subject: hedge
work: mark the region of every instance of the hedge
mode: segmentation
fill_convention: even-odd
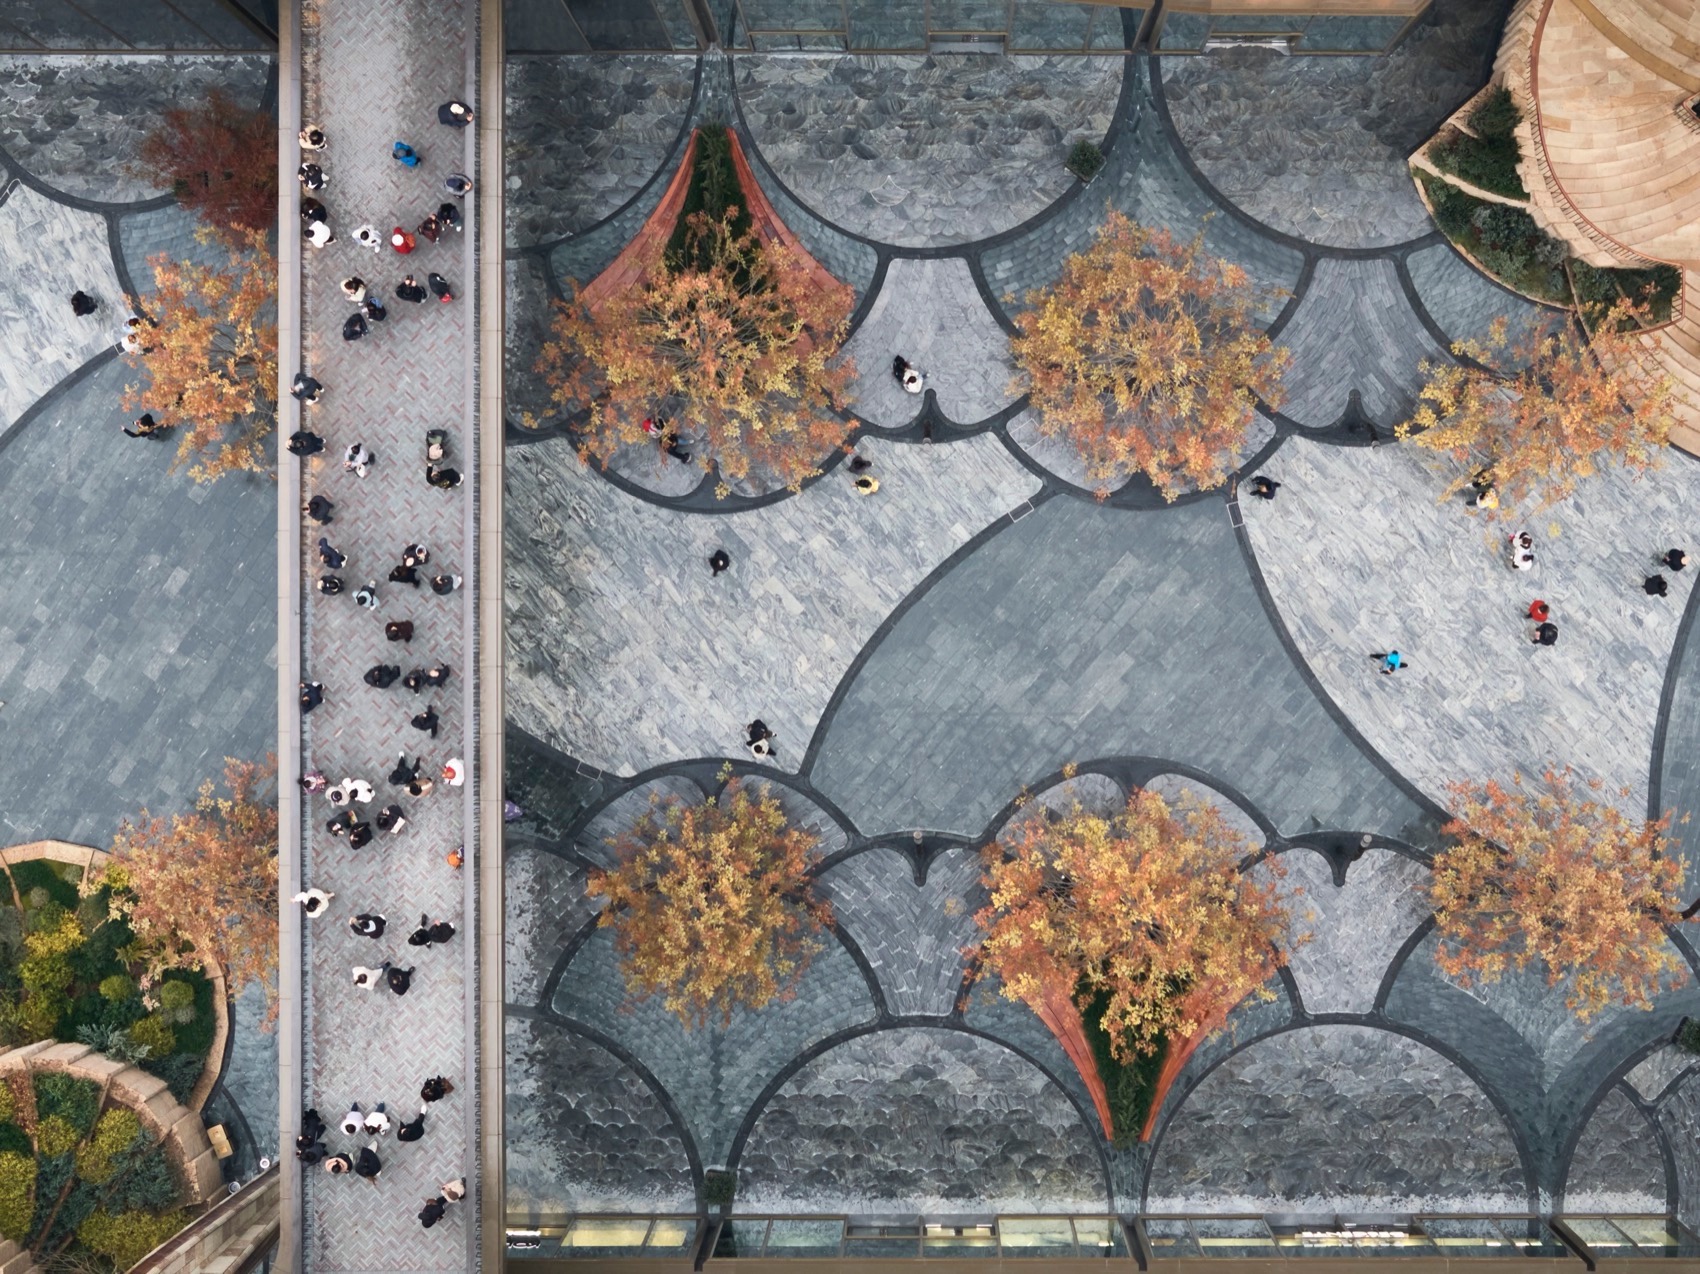
[[[1477,138],[1460,132],[1443,139],[1430,148],[1429,157],[1437,167],[1487,191],[1522,201],[1529,198],[1517,170],[1520,153],[1515,137]]]

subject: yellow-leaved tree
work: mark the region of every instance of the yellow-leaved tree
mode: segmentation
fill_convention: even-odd
[[[250,232],[228,250],[228,263],[219,267],[171,261],[159,254],[149,259],[157,291],[148,301],[156,326],[142,328],[143,351],[130,356],[131,365],[146,372],[145,381],[126,387],[125,410],[153,412],[160,423],[179,429],[177,464],[191,463],[190,476],[205,483],[232,471],[267,471],[264,439],[275,428],[277,370],[276,263],[263,232]]]
[[[1510,785],[1460,782],[1450,785],[1452,819],[1442,830],[1453,842],[1435,857],[1429,890],[1439,936],[1435,959],[1443,971],[1465,984],[1496,981],[1509,969],[1542,968],[1549,985],[1564,984],[1567,1005],[1585,1021],[1613,1002],[1649,1010],[1655,995],[1686,980],[1686,966],[1666,939],[1665,928],[1686,918],[1677,902],[1685,871],[1665,835],[1669,821],[1629,818],[1613,802],[1594,799],[1600,785],[1580,783],[1568,767],[1527,783],[1517,774]]]
[[[698,1026],[716,1015],[728,1022],[735,1008],[756,1010],[790,995],[820,945],[815,937],[832,919],[830,904],[814,895],[810,874],[820,861],[813,834],[791,825],[772,792],[753,792],[735,780],[717,797],[697,804],[674,800],[660,803],[623,836],[611,842],[619,861],[612,870],[592,872],[588,892],[607,901],[599,924],[612,930],[627,984],[643,998],[655,995],[688,1026]]]
[[[1059,987],[1067,990],[1083,1013],[1102,1002],[1100,1025],[1118,1062],[1153,1052],[1167,1039],[1184,1039],[1219,1026],[1233,1007],[1249,996],[1270,997],[1266,983],[1285,962],[1290,923],[1289,903],[1279,887],[1285,870],[1276,858],[1255,875],[1240,868],[1253,847],[1214,808],[1196,803],[1177,814],[1158,793],[1140,789],[1117,813],[1101,814],[1081,808],[1028,820],[982,852],[991,902],[974,917],[984,934],[979,950],[982,968],[998,977],[1005,998],[1034,1004]]]
[[[576,290],[560,307],[536,365],[558,406],[583,418],[574,420],[582,458],[604,462],[623,445],[656,445],[643,422],[665,420],[688,433],[696,464],[716,464],[725,482],[771,479],[794,488],[819,471],[820,462],[849,437],[852,424],[836,415],[855,371],[849,360],[838,357],[851,313],[852,292],[843,284],[827,284],[782,243],[764,243],[754,230],[737,228],[740,210],[735,206],[718,220],[698,212],[687,218],[683,252],[670,258],[659,243],[644,258],[640,281],[589,306]]]
[[[1011,346],[1020,374],[1015,389],[1028,392],[1043,435],[1064,437],[1083,457],[1089,478],[1104,487],[1132,471],[1143,472],[1171,500],[1188,487],[1207,489],[1222,484],[1243,443],[1260,399],[1273,409],[1281,403],[1281,378],[1290,359],[1287,351],[1275,348],[1255,319],[1263,297],[1241,267],[1206,255],[1201,234],[1187,244],[1112,212],[1089,249],[1066,259],[1059,282],[1030,296]]]
[[[1442,499],[1462,490],[1481,469],[1490,471],[1503,504],[1533,498],[1543,505],[1570,496],[1579,480],[1614,462],[1642,471],[1658,463],[1674,422],[1672,385],[1635,331],[1650,319],[1646,305],[1623,299],[1603,315],[1591,339],[1572,321],[1552,331],[1531,327],[1512,337],[1505,319],[1495,320],[1486,342],[1460,341],[1452,351],[1471,363],[1425,361],[1418,406],[1412,418],[1397,427],[1398,436],[1457,461],[1458,470]]]

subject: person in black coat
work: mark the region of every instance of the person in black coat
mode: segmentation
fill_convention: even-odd
[[[354,1169],[357,1174],[370,1180],[376,1181],[381,1172],[381,1161],[376,1152],[376,1141],[360,1150]]]
[[[384,807],[377,815],[375,821],[378,829],[398,835],[406,825],[405,813],[400,805],[393,803]]]
[[[418,1215],[423,1228],[431,1228],[444,1216],[446,1209],[446,1200],[441,1196],[425,1200],[425,1205]]]
[[[302,713],[309,713],[323,702],[323,687],[321,683],[302,681],[299,699]]]
[[[364,674],[364,679],[367,684],[380,689],[386,689],[401,677],[400,666],[379,664],[372,667]]]
[[[423,303],[428,295],[426,288],[418,284],[414,275],[408,274],[396,288],[395,293],[398,299],[415,303]]]
[[[70,298],[71,307],[75,316],[80,317],[91,315],[96,312],[99,303],[80,289],[73,292]]]
[[[299,456],[313,455],[323,451],[325,443],[321,437],[311,431],[299,430],[291,435],[286,445],[288,451]]]
[[[424,1130],[425,1112],[423,1108],[413,1121],[400,1123],[397,1127],[397,1140],[404,1142],[417,1141],[422,1139]]]
[[[439,123],[458,128],[464,128],[474,121],[474,115],[472,107],[456,98],[439,105],[438,112]]]
[[[328,1148],[323,1141],[316,1140],[308,1141],[302,1145],[304,1138],[297,1138],[296,1158],[306,1165],[318,1164],[328,1156]]]
[[[360,311],[366,318],[373,322],[384,322],[387,318],[387,311],[383,305],[371,297],[367,297],[361,304]]]
[[[390,990],[397,995],[405,995],[410,987],[411,977],[416,968],[410,967],[404,970],[397,967],[390,966],[386,965],[385,977]]]
[[[347,556],[335,549],[328,541],[328,537],[322,536],[318,539],[317,550],[323,564],[331,570],[341,569],[347,562]]]
[[[410,643],[413,635],[413,625],[411,621],[392,621],[385,624],[385,633],[386,639],[392,642],[399,642]]]
[[[423,679],[425,685],[435,688],[445,685],[452,675],[452,669],[439,661],[424,672]]]
[[[326,829],[332,836],[341,837],[350,831],[358,821],[352,810],[344,809],[326,823]]]
[[[342,336],[345,341],[355,341],[364,337],[369,330],[366,318],[363,314],[356,312],[348,316],[342,328]]]
[[[305,1108],[302,1119],[302,1136],[311,1141],[320,1139],[327,1130],[327,1126],[315,1108]]]
[[[354,824],[349,830],[348,838],[350,847],[354,849],[362,848],[369,843],[373,836],[373,829],[369,823],[361,821]]]
[[[430,292],[439,302],[446,303],[451,302],[454,298],[451,286],[445,277],[436,272],[429,272],[427,281]]]
[[[305,511],[310,519],[322,526],[333,522],[334,503],[322,495],[315,494],[308,502]]]
[[[427,1104],[441,1101],[448,1094],[454,1092],[455,1086],[447,1078],[439,1076],[429,1078],[422,1084],[421,1093],[421,1100]]]
[[[433,705],[421,713],[415,715],[411,720],[411,725],[415,728],[429,733],[432,738],[436,738],[439,724],[439,719]]]
[[[391,582],[398,582],[407,583],[416,588],[420,587],[422,583],[414,566],[405,564],[392,567],[388,577]]]
[[[349,920],[351,930],[355,935],[373,938],[379,938],[384,934],[387,919],[382,915],[370,913],[362,913]]]
[[[343,1175],[351,1171],[353,1163],[349,1156],[345,1154],[331,1155],[324,1163],[325,1170],[332,1175]]]
[[[315,378],[304,373],[297,373],[293,379],[290,392],[293,397],[304,403],[315,403],[321,397],[324,385]]]
[[[405,786],[418,778],[420,771],[420,763],[416,761],[410,764],[404,752],[399,758],[397,764],[388,777],[390,784],[394,786]]]

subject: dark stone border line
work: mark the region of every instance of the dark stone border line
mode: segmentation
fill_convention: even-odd
[[[1437,835],[1439,826],[1448,819],[1447,813],[1400,773],[1378,750],[1371,746],[1323,686],[1298,648],[1277,607],[1263,575],[1238,506],[1237,494],[1230,494],[1226,500],[1234,533],[1247,567],[1247,572],[1272,628],[1300,677],[1319,703],[1358,750],[1422,811],[1426,812],[1434,824],[1429,834]]]
[[[1457,1067],[1487,1098],[1500,1115],[1513,1140],[1523,1174],[1528,1210],[1537,1212],[1540,1189],[1535,1157],[1523,1127],[1496,1089],[1484,1079],[1471,1062],[1449,1044],[1419,1027],[1374,1012],[1367,1014],[1305,1014],[1253,1037],[1236,1041],[1230,1049],[1190,1079],[1185,1067],[1166,1097],[1158,1126],[1150,1142],[1139,1197],[1142,1211],[1149,1199],[1150,1177],[1164,1139],[1175,1116],[1191,1095],[1216,1069],[1251,1046],[1291,1032],[1321,1026],[1340,1025],[1365,1027],[1408,1038],[1426,1047]]]
[[[1047,1066],[1024,1049],[993,1034],[950,1017],[905,1014],[837,1030],[799,1052],[770,1078],[748,1108],[728,1150],[727,1170],[736,1174],[744,1147],[757,1122],[781,1087],[808,1063],[843,1044],[868,1035],[899,1029],[934,1029],[958,1032],[993,1043],[1028,1062],[1072,1104],[1097,1152],[1106,1189],[1109,1212],[1115,1212],[1113,1178],[1107,1144],[1103,1138],[1095,1110],[1083,1105],[1072,1090]]]
[[[648,194],[660,179],[670,174],[677,168],[685,144],[696,124],[697,110],[702,94],[704,54],[689,55],[694,62],[692,92],[682,123],[662,162],[641,187],[613,211],[578,230],[540,243],[504,249],[503,262],[518,260],[528,256],[538,256],[546,261],[555,248],[594,232],[625,213]],[[544,270],[553,290],[559,294],[559,284],[551,269]],[[503,110],[506,117],[507,103],[504,92]]]
[[[1599,1107],[1613,1090],[1621,1092],[1644,1118],[1650,1127],[1659,1150],[1665,1177],[1667,1210],[1674,1215],[1678,1205],[1678,1176],[1673,1150],[1657,1117],[1657,1105],[1645,1101],[1626,1080],[1627,1072],[1668,1041],[1656,1040],[1638,1048],[1614,1067],[1578,1110],[1562,1145],[1557,1148],[1553,1162],[1554,1175],[1551,1194],[1561,1201],[1566,1194],[1576,1149]]]
[[[1436,917],[1431,912],[1405,940],[1390,961],[1379,985],[1372,1006],[1372,1013],[1385,1015],[1388,1001],[1395,986],[1405,967],[1416,951],[1437,927]]]
[[[643,1062],[623,1046],[596,1028],[546,1008],[532,1009],[506,1002],[504,1006],[504,1017],[544,1022],[587,1040],[601,1047],[645,1083],[666,1111],[685,1150],[700,1213],[706,1210],[703,1194],[704,1172],[699,1150],[688,1124],[672,1096]]]
[[[1282,309],[1265,329],[1264,333],[1273,344],[1289,324],[1305,300],[1314,277],[1317,261],[1307,254],[1302,261],[1300,272]]]
[[[175,195],[168,193],[137,201],[103,201],[89,199],[60,190],[32,174],[4,147],[0,147],[0,167],[4,167],[16,180],[44,198],[75,210],[102,214],[153,211],[176,203]]]
[[[1651,751],[1646,819],[1653,821],[1662,817],[1663,774],[1670,722],[1675,696],[1682,673],[1682,663],[1700,611],[1700,587],[1692,590],[1685,606],[1667,663],[1659,700]]]
[[[4,450],[21,432],[29,424],[59,402],[72,389],[95,372],[119,356],[119,347],[115,344],[103,349],[55,383],[7,427],[0,430],[0,451]]]

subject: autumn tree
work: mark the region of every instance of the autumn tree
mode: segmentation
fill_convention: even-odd
[[[1546,772],[1538,782],[1451,784],[1451,820],[1442,830],[1452,843],[1435,857],[1429,889],[1439,938],[1435,959],[1444,972],[1465,984],[1496,981],[1509,969],[1543,968],[1549,985],[1565,984],[1567,1006],[1587,1020],[1612,1002],[1650,1010],[1654,995],[1685,980],[1685,965],[1665,938],[1665,927],[1685,918],[1676,903],[1685,872],[1665,835],[1669,822],[1629,818],[1613,802],[1595,799],[1599,783],[1583,784],[1568,770]]]
[[[819,471],[819,462],[847,439],[852,426],[836,414],[855,370],[839,353],[851,313],[852,293],[840,283],[825,284],[783,243],[764,243],[754,230],[737,228],[741,210],[734,206],[718,220],[698,212],[687,219],[684,246],[671,265],[660,243],[648,251],[638,283],[589,305],[577,289],[559,309],[536,365],[560,408],[585,415],[578,428],[581,457],[605,462],[622,445],[656,445],[642,422],[664,419],[690,431],[699,465],[714,463],[727,483],[768,477],[794,487]]]
[[[228,994],[234,997],[252,983],[275,987],[276,960],[278,815],[274,788],[275,759],[259,764],[226,758],[223,782],[229,795],[217,796],[211,780],[203,784],[192,812],[165,818],[143,812],[138,822],[125,821],[115,837],[112,860],[90,889],[109,884],[111,916],[128,924],[136,936],[138,955],[155,978],[172,968],[216,969],[224,975]]]
[[[1485,342],[1461,340],[1452,349],[1464,362],[1424,362],[1419,404],[1412,418],[1398,426],[1397,433],[1459,464],[1443,499],[1463,489],[1480,469],[1490,469],[1503,504],[1533,497],[1544,505],[1571,495],[1578,481],[1594,474],[1603,463],[1619,463],[1640,471],[1657,465],[1674,421],[1672,384],[1635,331],[1650,318],[1645,304],[1623,300],[1602,316],[1591,339],[1573,322],[1551,331],[1530,326],[1514,339],[1504,318],[1495,321]]]
[[[167,110],[156,128],[144,140],[139,154],[148,179],[166,178],[180,201],[234,246],[245,242],[249,235],[268,233],[276,223],[278,192],[276,122],[268,110],[243,108],[223,90],[214,88],[200,102]]]
[[[590,893],[607,901],[599,924],[612,930],[628,984],[643,998],[656,995],[689,1026],[699,1025],[715,1014],[728,1021],[735,1007],[756,1010],[790,996],[819,945],[814,936],[831,921],[830,904],[814,895],[808,873],[820,862],[813,834],[790,825],[771,792],[751,792],[734,780],[718,798],[695,804],[674,800],[656,806],[614,845],[618,866],[591,874]]]
[[[1016,319],[1018,334],[1010,343],[1020,374],[1015,388],[1025,387],[1044,436],[1061,436],[1080,453],[1090,479],[1104,485],[1132,471],[1143,472],[1171,500],[1187,487],[1206,489],[1220,485],[1242,446],[1259,401],[1278,407],[1288,352],[1276,349],[1255,319],[1262,296],[1242,267],[1205,255],[1201,233],[1187,244],[1112,212],[1090,248],[1066,259],[1059,282],[1028,297],[1028,311]]]
[[[142,328],[143,350],[130,356],[131,365],[147,372],[146,381],[126,387],[125,411],[150,411],[179,430],[177,464],[192,462],[189,472],[198,481],[207,482],[232,471],[267,471],[264,438],[274,430],[276,416],[277,348],[274,257],[261,233],[251,233],[240,247],[231,246],[223,267],[170,261],[160,254],[149,259],[157,291],[148,300],[155,326]]]
[[[979,950],[982,968],[999,979],[1004,997],[1032,1004],[1050,988],[1067,987],[1083,1013],[1102,1001],[1101,1025],[1118,1062],[1153,1053],[1166,1038],[1187,1038],[1212,1025],[1247,996],[1270,997],[1265,985],[1287,958],[1281,947],[1289,933],[1288,900],[1280,893],[1283,865],[1271,859],[1256,876],[1240,869],[1253,847],[1211,807],[1197,803],[1177,813],[1155,792],[1140,790],[1113,815],[1080,808],[1027,820],[982,852],[991,902],[974,917],[984,935]]]

